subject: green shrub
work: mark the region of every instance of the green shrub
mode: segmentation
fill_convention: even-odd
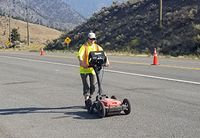
[[[131,40],[129,44],[132,46],[130,47],[134,47],[140,45],[140,39],[139,38],[135,38]]]
[[[19,34],[17,29],[15,28],[13,28],[11,32],[11,42],[14,43],[16,41],[20,41],[20,34]]]
[[[64,48],[64,46],[61,41],[57,40],[55,40],[52,42],[47,44],[45,48],[45,50],[56,50],[54,49],[59,50],[63,50]]]

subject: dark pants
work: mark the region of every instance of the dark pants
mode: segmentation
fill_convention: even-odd
[[[80,74],[81,76],[82,81],[83,85],[83,95],[87,95],[85,94],[89,95],[93,95],[93,94],[95,90],[95,75],[91,74]],[[89,78],[89,83],[88,82],[88,76]],[[90,86],[89,84],[90,83]]]

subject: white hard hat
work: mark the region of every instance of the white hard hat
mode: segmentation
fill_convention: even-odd
[[[91,32],[88,34],[88,38],[91,39],[96,39],[96,37],[95,33]]]

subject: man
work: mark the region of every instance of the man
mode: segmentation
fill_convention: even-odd
[[[102,47],[95,43],[96,41],[96,37],[95,33],[90,32],[88,35],[88,39],[86,43],[82,45],[80,49],[79,50],[78,57],[80,65],[80,75],[82,80],[83,86],[83,93],[85,100],[85,101],[89,99],[93,94],[95,90],[95,72],[93,68],[92,67],[88,67],[88,61],[89,53],[92,51],[103,51]],[[110,65],[109,64],[108,58],[107,61],[106,66]],[[88,76],[89,78],[89,85],[88,82]]]

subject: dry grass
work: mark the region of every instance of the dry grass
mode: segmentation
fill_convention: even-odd
[[[30,40],[30,46],[28,49],[30,49],[30,47],[33,47],[37,49],[38,48],[43,47],[47,40],[51,41],[52,40],[58,38],[62,33],[63,32],[43,26],[30,23],[29,22]],[[11,19],[11,31],[12,29],[13,28],[17,28],[20,35],[21,41],[26,42],[27,38],[27,23],[19,20]],[[5,44],[8,39],[9,30],[8,23],[8,18],[0,16],[0,45],[5,45]],[[25,47],[22,49],[26,49]]]

